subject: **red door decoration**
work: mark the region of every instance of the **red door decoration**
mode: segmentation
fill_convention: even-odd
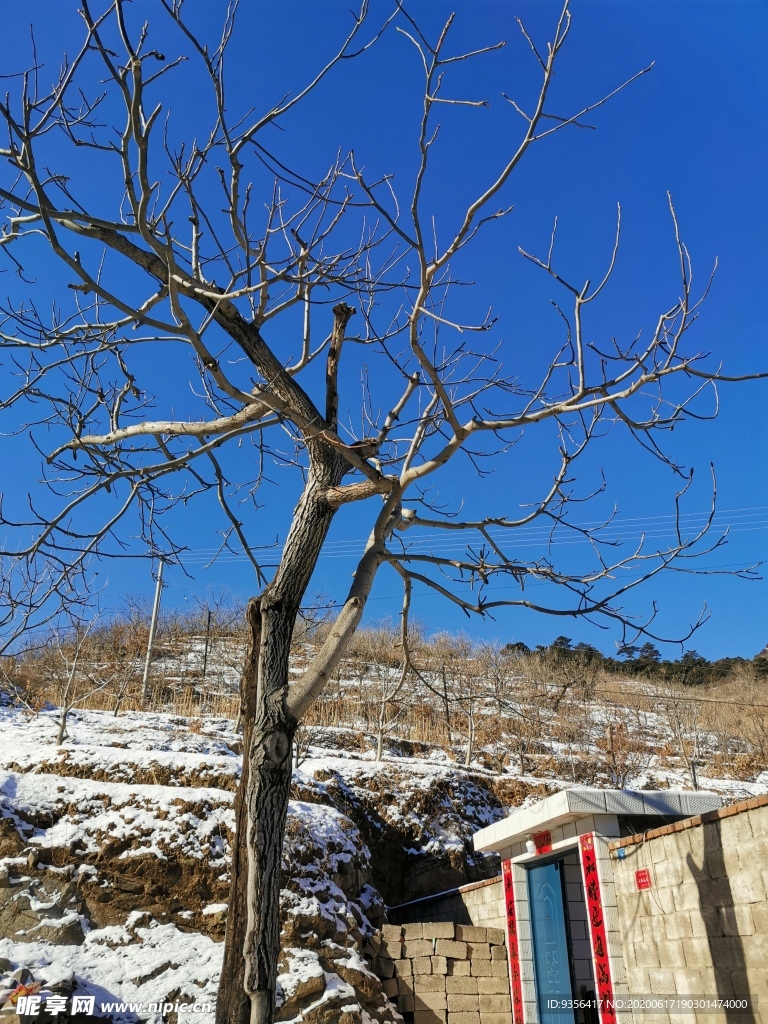
[[[600,1002],[600,1024],[616,1024],[616,1020],[606,932],[596,854],[593,834],[587,834],[580,837],[580,851],[593,953],[593,962],[596,981],[597,996]]]
[[[523,1004],[522,985],[519,956],[519,950],[512,870],[511,860],[503,860],[502,865],[503,883],[506,918],[507,944],[514,1024],[523,1024]]]
[[[533,834],[531,838],[535,846],[537,855],[552,852],[552,840],[550,831],[543,831],[538,833]]]

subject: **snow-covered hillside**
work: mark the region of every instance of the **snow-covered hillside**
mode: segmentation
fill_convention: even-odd
[[[56,748],[54,712],[31,715],[17,707],[0,708],[3,740],[0,767],[0,972],[6,976],[25,967],[48,989],[76,980],[78,993],[95,996],[98,1004],[145,1004],[142,1014],[129,1007],[109,1010],[116,1020],[154,1017],[145,1008],[152,1003],[214,1003],[228,896],[228,857],[233,825],[232,801],[240,771],[239,741],[229,721],[190,721],[171,715],[129,713],[116,718],[104,712],[73,712],[65,745]],[[364,958],[375,953],[375,932],[384,919],[384,902],[373,882],[372,857],[355,819],[380,853],[391,893],[412,891],[417,875],[407,864],[437,866],[448,883],[459,883],[494,865],[475,865],[469,840],[472,831],[503,813],[498,799],[447,763],[402,759],[377,765],[346,750],[313,748],[295,776],[295,799],[290,806],[284,861],[282,1019],[353,1022],[398,1020]],[[394,874],[384,849],[398,852]]]
[[[93,996],[116,1021],[211,1019],[220,967],[229,888],[228,861],[233,824],[232,802],[240,771],[240,742],[229,719],[188,719],[172,714],[72,711],[65,745],[57,747],[53,708],[33,715],[20,706],[0,707],[0,977],[27,970],[44,988]],[[284,853],[282,973],[280,979],[281,1020],[336,1024],[399,1021],[369,966],[386,906],[497,873],[498,864],[472,853],[471,834],[506,813],[508,806],[537,798],[570,783],[563,779],[518,778],[509,767],[501,776],[478,765],[460,768],[442,748],[421,748],[418,755],[393,741],[382,763],[347,729],[315,729],[295,775]],[[763,776],[751,783],[701,779],[702,785],[738,797],[768,790]],[[686,786],[680,772],[653,767],[653,782]]]

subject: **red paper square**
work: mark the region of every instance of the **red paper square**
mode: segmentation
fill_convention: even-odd
[[[649,869],[643,868],[644,869],[639,869],[635,872],[636,884],[638,890],[646,890],[651,888],[652,883]]]

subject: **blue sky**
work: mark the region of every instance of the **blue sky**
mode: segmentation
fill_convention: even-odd
[[[548,279],[519,256],[516,247],[545,252],[554,216],[559,218],[558,264],[576,277],[598,279],[609,260],[617,201],[623,206],[623,239],[616,273],[589,325],[595,337],[631,336],[676,299],[675,254],[665,193],[671,192],[699,282],[705,280],[716,258],[720,267],[690,345],[724,360],[729,374],[768,370],[765,317],[761,307],[768,267],[768,214],[764,185],[768,140],[763,122],[768,90],[762,51],[768,25],[768,5],[746,0],[669,2],[574,0],[572,32],[553,89],[555,108],[571,114],[654,61],[654,69],[588,118],[597,130],[568,129],[530,153],[504,194],[516,210],[476,248],[462,270],[478,283],[470,299],[458,298],[458,308],[470,315],[493,307],[506,360],[526,379],[557,346],[559,325],[549,300],[560,297]],[[548,38],[561,5],[544,0],[479,0],[458,6],[453,47],[469,49],[506,39],[505,48],[456,69],[445,94],[490,101],[490,110],[449,112],[436,151],[437,171],[426,196],[442,233],[450,230],[462,206],[503,160],[521,127],[501,92],[526,102],[535,80],[535,65],[514,20],[518,14],[535,40]],[[419,112],[419,65],[414,49],[402,36],[390,30],[369,55],[340,69],[273,135],[282,158],[312,174],[326,167],[337,148],[351,149],[371,173],[391,173],[404,190],[412,173]],[[727,544],[700,563],[722,571],[767,557],[768,500],[764,454],[768,438],[763,411],[767,382],[722,386],[719,418],[713,422],[690,421],[669,440],[677,459],[698,472],[684,509],[693,522],[710,504],[709,464],[714,462],[718,484],[718,523],[732,528]],[[263,109],[308,77],[329,56],[349,21],[348,0],[245,6],[232,56],[231,103]],[[632,597],[629,607],[638,612],[658,602],[657,626],[666,636],[682,635],[706,602],[712,617],[688,645],[711,657],[755,653],[767,643],[766,583],[714,576],[666,576]],[[573,517],[580,523],[600,518],[615,502],[620,535],[629,541],[642,529],[664,541],[676,487],[671,475],[618,432],[598,443],[583,467],[584,491],[607,475],[608,494]],[[478,514],[509,514],[539,493],[553,471],[551,436],[520,444],[481,491],[472,484],[465,465],[440,481],[441,498]],[[224,589],[240,600],[254,591],[246,560],[227,559],[205,569],[206,554],[216,546],[219,523],[204,501],[185,510],[175,527],[191,549],[186,571],[170,567],[164,601],[176,606]],[[464,629],[472,635],[545,644],[560,632],[610,650],[619,635],[579,622],[502,609],[493,621],[470,620],[432,595],[417,595],[413,613],[429,630]],[[8,12],[7,37],[21,40],[13,58],[24,66],[23,41],[31,19],[41,60],[49,61],[79,36],[75,5],[33,0]],[[371,522],[352,508],[339,515],[309,591],[341,600]],[[275,467],[276,486],[262,510],[246,522],[254,544],[284,539],[296,486]],[[139,561],[102,567],[106,601],[117,604],[122,593],[152,593],[149,568]],[[36,489],[37,474],[21,441],[3,440],[4,490],[17,496]],[[180,75],[169,91],[175,127],[181,133],[191,130],[199,110],[193,81]],[[394,574],[381,572],[369,604],[369,619],[397,615],[401,594]],[[409,9],[434,33],[452,8],[441,0],[417,0]],[[37,256],[38,290],[49,296],[66,281],[41,250]],[[84,159],[78,169],[95,201],[103,197],[99,172]],[[24,294],[18,279],[6,272],[0,287],[14,302]],[[210,2],[200,13],[201,25],[216,25],[224,5]],[[584,551],[566,544],[555,553],[574,566]],[[135,0],[133,17],[156,16],[155,4]],[[171,55],[180,44],[161,27],[159,38]],[[521,552],[540,550],[536,534],[520,540]],[[376,0],[375,16],[388,6]]]

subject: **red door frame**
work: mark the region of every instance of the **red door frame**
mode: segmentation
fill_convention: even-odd
[[[524,1019],[523,1010],[523,999],[519,952],[519,944],[514,893],[514,884],[511,860],[504,860],[502,864],[503,886],[505,905],[505,914],[507,937],[508,962],[510,979],[510,986],[514,1024],[523,1024]]]
[[[594,833],[588,833],[579,837],[579,849],[588,917],[597,997],[600,1002],[599,1014],[601,1024],[616,1024],[614,998],[602,897],[602,890],[596,853]],[[517,922],[512,861],[508,859],[502,862],[502,870],[511,997],[514,1024],[524,1024],[524,1011]]]
[[[595,848],[595,837],[593,832],[580,836],[580,855],[590,930],[593,965],[601,1024],[616,1024],[613,987],[610,965],[599,869]]]

